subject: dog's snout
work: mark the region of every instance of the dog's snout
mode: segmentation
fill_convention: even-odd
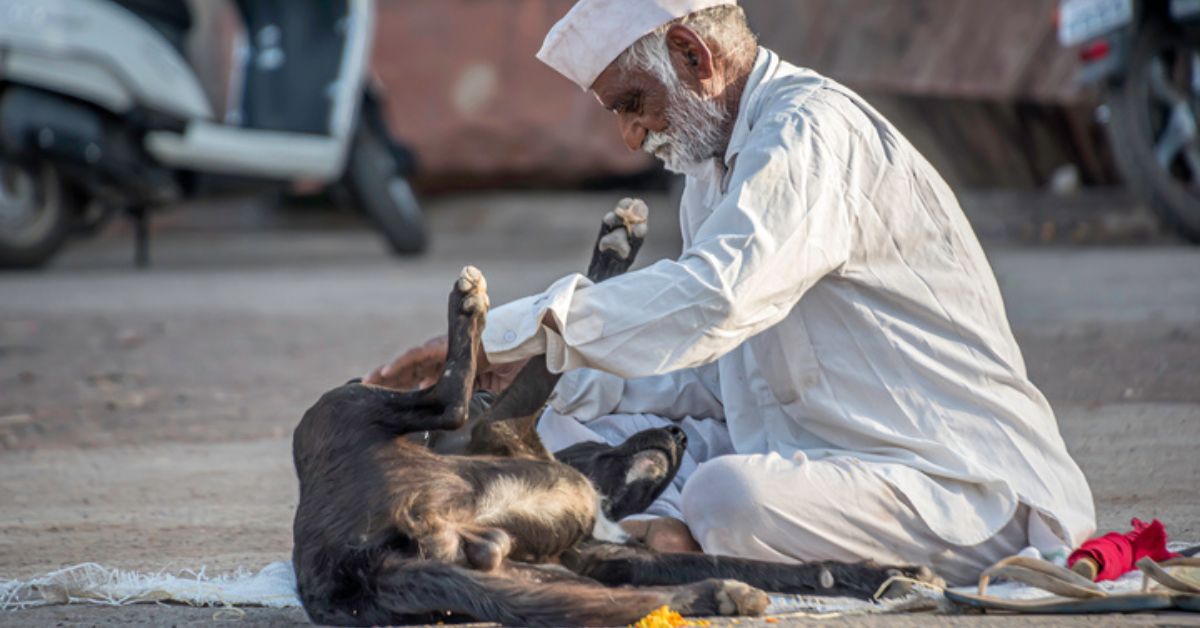
[[[674,426],[668,426],[666,429],[678,445],[686,447],[687,439],[686,433],[681,428]]]

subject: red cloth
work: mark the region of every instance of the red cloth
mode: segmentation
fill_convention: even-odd
[[[1135,563],[1143,557],[1149,557],[1157,562],[1181,555],[1168,551],[1166,547],[1167,537],[1163,524],[1157,518],[1147,524],[1135,518],[1130,522],[1134,529],[1127,533],[1113,532],[1086,542],[1068,557],[1068,566],[1072,566],[1080,559],[1086,557],[1096,561],[1100,567],[1096,581],[1115,579],[1135,568]]]

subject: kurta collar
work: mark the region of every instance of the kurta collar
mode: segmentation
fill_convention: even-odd
[[[730,140],[723,160],[726,168],[731,168],[735,158],[743,146],[758,116],[758,109],[762,95],[761,86],[778,71],[779,59],[777,54],[763,46],[759,46],[754,65],[743,92]]]

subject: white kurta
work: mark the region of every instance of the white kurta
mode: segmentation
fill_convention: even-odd
[[[617,411],[724,418],[737,453],[776,452],[785,457],[801,453],[810,460],[849,455],[878,465],[886,481],[903,494],[941,539],[969,546],[991,538],[1024,502],[1047,517],[1072,547],[1094,532],[1094,507],[1088,484],[1063,444],[1052,409],[1028,379],[993,273],[952,191],[924,158],[883,117],[849,89],[760,48],[725,157],[688,176],[681,208],[684,253],[594,286],[578,274],[563,278],[543,293],[491,310],[484,336],[484,348],[494,363],[545,353],[552,371],[570,371],[557,390],[556,408],[583,419]],[[561,334],[542,324],[549,316]]]

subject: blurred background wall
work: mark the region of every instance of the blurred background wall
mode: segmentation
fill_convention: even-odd
[[[1083,183],[1108,183],[1116,179],[1101,129],[1093,119],[1098,97],[1075,86],[1076,56],[1058,46],[1053,21],[1056,0],[792,0],[741,0],[753,27],[765,44],[791,62],[816,69],[861,92],[912,140],[954,185],[962,187],[1040,187],[1064,166],[1073,166]],[[417,149],[423,167],[418,182],[427,189],[506,186],[595,184],[657,170],[649,157],[627,151],[616,134],[614,119],[587,95],[533,58],[547,30],[570,8],[574,0],[380,0],[374,67],[387,91],[389,120],[394,132]],[[193,43],[193,55],[215,88],[221,80],[236,19],[221,3],[196,2],[197,15],[206,27]]]

